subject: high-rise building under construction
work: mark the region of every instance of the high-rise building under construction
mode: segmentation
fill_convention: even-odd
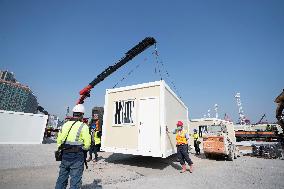
[[[28,86],[23,85],[16,81],[16,80],[13,73],[12,72],[4,71],[0,71],[0,110],[13,111],[18,112],[33,113],[37,113],[38,102],[36,97]]]

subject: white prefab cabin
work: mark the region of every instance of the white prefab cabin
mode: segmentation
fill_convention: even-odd
[[[48,117],[47,115],[19,112],[0,110],[0,144],[41,144],[43,140],[44,133]]]
[[[163,80],[159,81],[106,90],[102,134],[102,150],[108,152],[157,157],[165,158],[175,153],[176,153],[176,142],[174,134],[165,132],[167,127],[170,132],[175,128],[178,120],[183,121],[185,129],[188,129],[188,109],[185,105]]]

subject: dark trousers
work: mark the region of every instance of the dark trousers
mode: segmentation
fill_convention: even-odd
[[[194,140],[194,146],[196,154],[200,154],[200,150],[199,145],[197,141],[198,140]]]
[[[189,165],[193,164],[192,160],[189,158],[188,149],[188,145],[177,145],[177,155],[181,165],[184,165],[185,164],[185,160],[188,164]]]
[[[71,178],[70,181],[70,189],[77,189],[81,188],[82,182],[82,178],[84,167],[84,163],[85,162],[76,160],[72,161],[68,161],[64,159],[61,161],[59,175],[56,184],[55,189],[66,189],[66,188],[68,184],[68,180],[69,174]]]
[[[92,155],[94,152],[95,156],[95,160],[97,161],[98,155],[97,151],[98,153],[100,150],[100,146],[102,145],[98,144],[97,145],[93,145],[90,147],[89,154],[91,159],[92,159]]]

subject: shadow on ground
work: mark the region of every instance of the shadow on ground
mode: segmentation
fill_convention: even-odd
[[[155,157],[139,156],[130,155],[120,154],[111,154],[107,159],[106,157],[105,162],[109,163],[126,165],[140,167],[146,168],[157,169],[162,170],[169,166],[169,165],[178,170],[182,169],[181,168],[180,166],[175,164],[174,162],[177,162],[177,158],[176,154],[173,155],[167,158],[159,158]]]
[[[202,153],[199,155],[194,154],[194,156],[200,159],[214,160],[217,161],[226,161],[227,160],[226,157],[218,155],[211,155],[210,157],[206,157],[204,153]]]
[[[93,183],[84,185],[80,188],[84,189],[102,189],[103,188],[101,184],[101,179],[94,179]]]
[[[52,138],[48,138],[44,137],[42,143],[43,144],[47,144],[56,143],[56,140]]]
[[[209,159],[205,157],[204,153],[202,153],[198,155],[194,154],[191,155],[197,157],[195,158],[204,159]]]

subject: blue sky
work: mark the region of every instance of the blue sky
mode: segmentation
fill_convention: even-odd
[[[147,36],[151,36],[156,39],[159,56],[171,78],[163,77],[172,88],[171,81],[175,84],[179,94],[184,102],[189,108],[189,118],[201,118],[210,107],[213,115],[214,104],[218,103],[220,118],[226,113],[236,122],[238,117],[238,110],[234,94],[240,91],[245,115],[254,122],[258,121],[265,112],[269,121],[275,121],[275,108],[274,99],[284,88],[283,82],[284,54],[284,1],[270,0],[254,0],[178,1],[172,2],[146,0],[142,1],[76,1],[72,0],[60,1],[51,0],[47,1],[27,0],[0,0],[0,69],[14,72],[18,81],[29,86],[34,92],[38,98],[39,103],[49,112],[63,117],[67,106],[73,107],[79,96],[78,92],[107,67],[115,63],[131,48]],[[132,75],[118,85],[123,86],[159,80],[160,76],[154,72],[156,65],[152,47],[140,55],[95,87],[85,104],[90,113],[92,106],[103,106],[105,89],[113,87],[122,77],[139,64],[140,66]]]

